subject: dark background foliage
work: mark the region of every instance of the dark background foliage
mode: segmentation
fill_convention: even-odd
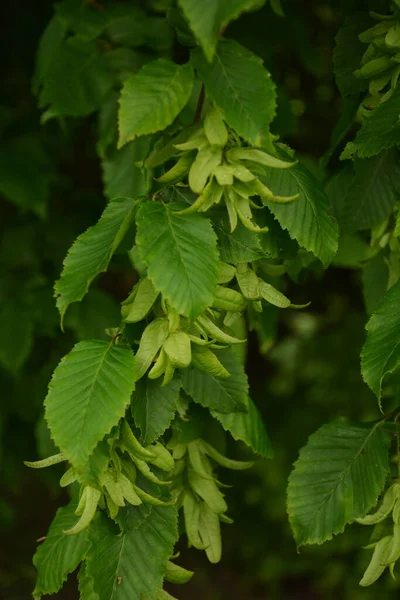
[[[104,327],[118,321],[118,302],[127,295],[134,280],[121,259],[116,257],[108,274],[101,277],[83,302],[71,309],[62,334],[51,288],[60,271],[62,261],[74,238],[97,219],[105,205],[100,167],[95,148],[95,125],[92,117],[59,123],[53,120],[42,126],[31,84],[37,42],[53,11],[51,0],[14,0],[0,4],[2,95],[0,102],[0,536],[0,597],[9,600],[29,598],[36,574],[31,562],[37,539],[44,535],[55,511],[66,500],[58,486],[58,470],[33,472],[24,467],[22,461],[48,455],[53,449],[42,417],[42,405],[51,371],[76,340],[102,336]],[[357,583],[368,558],[359,547],[367,543],[366,534],[358,525],[349,526],[344,534],[321,547],[304,547],[298,555],[289,527],[285,509],[286,482],[292,464],[309,434],[334,417],[345,416],[359,421],[377,418],[376,401],[360,377],[359,358],[366,319],[358,272],[332,267],[325,273],[300,274],[290,292],[294,302],[312,301],[307,310],[282,314],[274,345],[261,357],[255,336],[250,335],[248,369],[252,395],[261,410],[276,452],[273,460],[260,462],[249,472],[226,475],[224,481],[234,486],[227,494],[234,526],[223,526],[224,553],[222,563],[211,567],[199,552],[186,549],[184,540],[179,543],[183,565],[196,568],[196,577],[179,591],[182,598],[217,600],[312,599],[341,597],[352,600],[374,598],[378,590],[362,590]],[[340,102],[332,71],[332,54],[341,12],[335,0],[287,1],[287,19],[276,17],[268,6],[233,23],[226,32],[262,57],[279,87],[279,109],[274,128],[296,149],[318,177],[326,175],[317,161],[329,148],[330,136],[339,114]],[[388,599],[395,594],[395,584],[385,578],[379,585],[379,597]],[[77,598],[75,579],[71,577],[63,591],[56,596],[65,600]],[[229,449],[232,456],[244,456],[244,450],[232,443]],[[343,2],[346,9],[367,3]]]

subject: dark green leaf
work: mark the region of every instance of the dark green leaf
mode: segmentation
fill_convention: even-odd
[[[233,233],[230,232],[230,225],[227,215],[219,216],[214,217],[213,224],[218,237],[218,246],[221,256],[221,260],[229,263],[248,262],[259,259],[263,256],[263,252],[258,235],[248,230],[240,222]]]
[[[341,420],[322,426],[316,433],[311,435],[306,446],[302,449],[289,479],[287,504],[290,523],[298,546],[306,544],[321,543],[342,532],[346,524],[366,515],[375,504],[384,487],[388,471],[388,453],[390,438],[376,426],[351,425]]]
[[[367,46],[358,39],[358,35],[370,27],[373,22],[367,13],[356,13],[350,17],[346,18],[345,22],[336,37],[336,45],[334,55],[334,69],[337,84],[342,95],[345,96],[358,93],[367,87],[366,81],[355,77],[354,71],[360,68],[361,60]]]
[[[102,161],[104,188],[105,195],[111,200],[118,197],[138,198],[146,193],[147,189],[145,173],[134,163],[144,160],[148,151],[149,141],[146,137],[135,140],[119,150],[116,149],[109,153],[106,159]]]

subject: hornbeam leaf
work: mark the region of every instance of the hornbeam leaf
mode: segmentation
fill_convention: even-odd
[[[264,201],[279,222],[283,229],[287,230],[291,238],[295,239],[307,250],[313,253],[327,267],[338,250],[338,229],[337,224],[328,212],[328,200],[319,182],[300,164],[296,165],[289,169],[269,169],[266,174],[260,178],[271,188],[276,195],[291,196],[300,192],[300,197],[291,204],[280,204]]]
[[[372,427],[364,425],[352,424],[341,421],[336,421],[322,427],[310,437],[306,446],[302,449],[289,479],[287,504],[290,523],[298,546],[315,543],[319,544],[342,532],[346,524],[366,515],[375,504],[384,487],[389,468],[388,461],[390,437],[379,428],[379,424]]]
[[[83,469],[98,442],[105,436],[124,414],[134,387],[134,356],[129,348],[102,341],[85,341],[77,344],[68,355],[63,358],[55,370],[49,386],[49,391],[45,401],[45,415],[53,439],[75,468]]]
[[[206,91],[221,111],[226,122],[242,137],[251,144],[260,145],[263,136],[267,134],[269,126],[275,116],[276,102],[276,91],[268,71],[263,67],[262,60],[251,52],[232,40],[220,40],[213,62],[209,64],[199,48],[192,51],[192,61],[200,77],[205,85]],[[249,94],[249,85],[251,90]]]
[[[400,363],[400,283],[397,283],[387,292],[382,301],[371,317],[366,326],[367,336],[362,352],[362,374],[365,381],[376,395],[380,402],[382,382],[386,374],[394,371]]]
[[[39,595],[44,594],[54,594],[61,588],[69,573],[74,571],[87,552],[89,545],[85,537],[85,531],[72,536],[63,533],[72,527],[76,522],[77,518],[75,514],[76,504],[72,503],[59,509],[51,524],[45,540],[39,545],[33,560],[33,562],[38,572],[34,593]]]
[[[152,380],[146,377],[137,382],[135,391],[132,396],[132,413],[136,424],[141,430],[141,441],[146,446],[155,441],[167,429],[171,422],[177,409],[177,405],[179,397],[179,392],[181,383],[179,379],[175,378],[169,382],[167,386],[162,386],[162,381],[159,379]]]
[[[235,418],[238,416],[237,411],[246,411],[247,407],[248,393],[248,384],[246,375],[240,362],[236,355],[230,349],[216,352],[217,357],[225,368],[231,375],[227,378],[221,378],[193,367],[182,370],[182,385],[185,392],[191,396],[194,401],[208,408],[224,413],[235,413]]]
[[[106,270],[113,254],[124,237],[133,221],[136,202],[129,198],[118,198],[111,201],[105,209],[98,223],[79,236],[71,247],[64,261],[64,267],[59,280],[55,283],[55,293],[57,300],[57,304],[62,320],[69,305],[74,302],[79,301],[85,296],[93,279],[100,273]]]
[[[93,584],[93,579],[87,574],[87,570],[86,563],[82,563],[78,576],[80,600],[99,600],[98,594],[94,591]]]
[[[164,204],[157,202],[146,202],[140,207],[137,217],[137,243],[142,260],[148,266],[148,276],[152,281],[156,290],[161,292],[166,300],[180,313],[190,318],[195,318],[208,306],[212,304],[218,277],[218,260],[217,239],[210,222],[206,217],[197,214],[183,215],[175,214],[185,206],[178,204]]]
[[[252,399],[248,398],[248,412],[234,413],[222,413],[215,410],[211,410],[212,416],[218,420],[226,431],[229,431],[234,439],[238,441],[242,441],[255,453],[265,458],[271,458],[273,455],[273,449],[269,438],[260,414]]]
[[[119,121],[119,148],[139,136],[156,132],[164,129],[173,122],[189,100],[193,85],[193,70],[190,62],[182,66],[165,59],[159,59],[145,65],[140,71],[126,80],[122,89],[120,100]]]
[[[259,0],[203,0],[201,3],[196,0],[179,0],[178,2],[190,27],[199,43],[202,47],[206,56],[210,62],[213,58],[218,41],[219,31],[231,21],[237,18],[243,12],[259,8],[260,4]]]
[[[142,600],[146,596],[155,599],[157,591],[162,585],[166,562],[172,554],[173,548],[178,536],[177,525],[177,511],[175,507],[154,507],[151,511],[134,529],[128,526],[120,533],[116,534],[111,522],[103,515],[92,526],[89,534],[92,545],[87,557],[87,574],[92,577],[95,591],[98,595],[100,600]]]

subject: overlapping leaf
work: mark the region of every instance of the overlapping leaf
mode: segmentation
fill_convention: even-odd
[[[128,144],[121,149],[112,151],[102,162],[103,177],[105,194],[110,200],[120,197],[137,198],[146,193],[146,178],[144,173],[135,163],[144,159],[148,150],[148,138],[140,138]]]
[[[90,538],[92,545],[87,557],[87,573],[93,578],[95,591],[98,595],[100,600],[142,600],[145,595],[154,599],[157,590],[161,588],[167,559],[172,555],[173,547],[178,537],[177,524],[177,510],[173,507],[154,507],[146,519],[142,520],[136,528],[126,528],[119,534],[115,533],[112,523],[104,517],[99,518],[91,529]]]
[[[175,378],[167,385],[162,387],[162,378],[153,380],[147,378],[143,378],[136,383],[136,388],[132,396],[132,413],[136,424],[141,430],[143,444],[148,445],[155,441],[169,426],[173,418],[177,408],[177,403],[179,398],[180,382],[179,378]]]
[[[362,353],[362,374],[366,382],[380,401],[382,382],[386,374],[394,371],[400,363],[400,283],[398,283],[387,292],[380,304],[371,317],[366,327],[367,331],[367,336]]]
[[[209,64],[199,48],[192,51],[192,61],[200,77],[204,83],[207,93],[222,112],[225,120],[238,134],[251,144],[260,145],[263,137],[267,134],[268,128],[275,115],[276,103],[276,91],[268,71],[263,67],[262,60],[251,52],[232,40],[220,40],[213,62]]]
[[[75,467],[83,469],[96,444],[105,436],[124,414],[134,387],[134,356],[129,348],[101,341],[88,341],[78,343],[68,355],[64,357],[55,370],[49,386],[49,391],[45,401],[46,418],[54,441]]]
[[[146,65],[138,72],[125,81],[121,94],[119,116],[119,147],[139,136],[156,132],[164,129],[171,124],[184,107],[191,95],[193,84],[193,72],[190,62],[183,66],[164,59],[159,59]]]
[[[182,385],[185,392],[191,396],[194,401],[206,407],[217,411],[221,413],[235,413],[235,418],[238,411],[246,411],[248,404],[248,384],[246,375],[240,362],[236,355],[229,349],[218,352],[218,358],[223,365],[230,373],[230,377],[223,379],[217,377],[209,373],[191,367],[182,371]]]
[[[195,0],[179,0],[179,4],[190,27],[197,39],[209,61],[213,59],[220,31],[225,26],[231,21],[237,18],[242,12],[251,10],[260,6],[259,0],[227,0],[206,0],[202,2]]]
[[[211,410],[211,414],[219,421],[225,430],[230,432],[233,438],[238,441],[243,441],[254,452],[265,458],[271,458],[273,454],[272,446],[260,414],[257,408],[252,400],[248,397],[247,412],[235,413],[222,413],[215,410]]]
[[[388,453],[390,438],[376,425],[372,427],[337,421],[323,426],[309,438],[307,445],[302,449],[289,479],[287,504],[290,523],[298,546],[306,544],[322,543],[344,530],[345,525],[366,514],[375,504],[384,487],[388,471]]]
[[[233,233],[230,232],[229,218],[225,214],[224,216],[218,215],[213,222],[215,230],[217,234],[219,243],[218,245],[222,261],[234,264],[238,262],[248,262],[259,259],[263,256],[263,251],[257,234],[248,230],[240,222]]]
[[[90,284],[97,275],[106,270],[113,254],[124,237],[133,221],[136,202],[129,198],[117,198],[109,203],[98,223],[79,236],[70,249],[64,261],[64,267],[59,280],[55,283],[55,294],[57,298],[57,305],[62,319],[70,303],[81,300],[87,292]]]
[[[298,241],[300,245],[320,259],[326,268],[329,264],[338,249],[338,226],[328,212],[328,200],[320,184],[302,165],[298,164],[286,170],[274,169],[269,169],[266,175],[262,177],[265,182],[277,195],[288,196],[300,193],[300,197],[292,203],[288,204],[266,203],[283,228],[287,230],[290,236]]]
[[[206,307],[211,305],[218,275],[218,253],[215,234],[208,219],[198,214],[182,215],[175,214],[185,205],[175,204],[166,205],[158,202],[147,202],[140,207],[137,217],[137,242],[142,260],[148,267],[148,274],[154,285],[178,312],[190,318],[196,318]]]
[[[64,532],[76,524],[77,518],[74,512],[77,504],[71,503],[70,504],[58,510],[51,524],[45,540],[39,545],[33,560],[33,562],[38,572],[34,593],[39,595],[42,594],[54,594],[61,588],[69,573],[73,572],[85,555],[89,547],[88,543],[85,536],[86,532],[82,532],[75,535],[66,535]]]

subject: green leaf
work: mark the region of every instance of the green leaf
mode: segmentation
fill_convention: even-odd
[[[104,188],[105,195],[111,200],[118,197],[137,198],[145,194],[147,190],[146,179],[144,172],[134,164],[145,159],[148,151],[149,143],[148,138],[140,138],[128,144],[120,150],[116,149],[108,154],[107,158],[102,161]]]
[[[100,108],[114,84],[114,75],[108,68],[106,60],[95,42],[87,43],[76,37],[59,43],[51,54],[52,58],[44,71],[42,87],[39,94],[39,104],[41,108],[50,106],[53,113],[59,115],[84,116]]]
[[[73,302],[80,301],[87,292],[90,284],[97,275],[106,270],[113,254],[124,237],[133,221],[136,202],[129,198],[117,198],[108,204],[97,224],[91,227],[85,232],[79,236],[70,249],[64,261],[64,267],[60,278],[55,285],[55,294],[57,298],[57,305],[62,319],[69,305]]]
[[[89,543],[85,539],[86,532],[82,532],[75,535],[66,535],[64,532],[76,524],[77,518],[75,514],[76,504],[70,502],[70,504],[58,510],[51,524],[45,540],[39,545],[33,560],[33,562],[38,572],[34,593],[41,594],[54,594],[60,589],[67,578],[68,574],[74,571],[85,555],[89,547]]]
[[[95,6],[80,0],[66,0],[54,6],[58,19],[65,30],[70,30],[77,34],[83,41],[92,41],[100,35],[106,27],[108,19],[108,14],[105,10],[100,10]]]
[[[299,244],[319,258],[325,267],[327,267],[338,249],[338,226],[328,212],[328,200],[320,184],[303,165],[298,164],[288,169],[283,170],[277,169],[269,169],[265,176],[260,177],[276,195],[291,196],[300,192],[300,197],[292,203],[286,205],[269,202],[265,203],[279,222],[282,228],[287,230],[290,236],[297,240]]]
[[[0,342],[0,365],[12,373],[18,372],[28,358],[32,348],[33,342],[33,324],[31,319],[25,308],[16,302],[11,300],[3,301],[0,311],[0,329],[1,333]]]
[[[376,155],[382,151],[400,143],[400,123],[399,119],[400,111],[400,89],[397,88],[389,100],[377,106],[364,121],[352,144],[352,148],[360,158],[367,158]]]
[[[87,566],[88,574],[94,579],[94,588],[99,596],[99,600],[141,600],[146,595],[153,599],[158,589],[161,588],[165,569],[165,564],[172,554],[174,545],[178,537],[177,524],[177,510],[173,507],[154,507],[146,519],[141,521],[136,528],[126,527],[122,533],[115,534],[111,523],[103,516],[95,522],[90,531],[91,548],[87,556]]]
[[[367,337],[362,352],[362,362],[361,367],[363,378],[378,398],[380,401],[382,383],[383,379],[386,374],[394,371],[398,366],[400,362],[400,284],[399,282],[386,293],[383,300],[375,311],[366,325]]]
[[[169,426],[177,409],[179,394],[181,383],[179,379],[175,378],[163,387],[160,379],[152,380],[148,378],[143,378],[136,384],[136,388],[132,396],[132,412],[136,426],[141,429],[141,441],[144,446],[149,445],[162,435]]]
[[[204,83],[207,93],[222,112],[225,120],[238,134],[251,144],[260,145],[263,137],[267,134],[269,126],[275,116],[276,102],[276,90],[269,73],[263,66],[262,60],[251,52],[232,40],[220,40],[213,62],[209,64],[199,48],[192,52],[192,61],[201,79]]]
[[[54,54],[56,54],[61,46],[66,33],[64,28],[57,16],[55,14],[49,22],[40,39],[36,55],[35,68],[33,79],[33,90],[36,95],[40,86],[43,82],[46,76],[53,59]]]
[[[322,427],[310,437],[306,446],[302,449],[289,479],[287,504],[290,523],[298,546],[315,543],[320,544],[344,530],[345,525],[366,514],[375,504],[384,487],[389,468],[388,461],[388,451],[391,439],[377,425],[373,427],[351,424],[341,421],[336,421]]]
[[[49,391],[45,401],[46,419],[55,442],[76,468],[83,468],[97,443],[105,436],[124,414],[134,387],[134,357],[129,348],[101,341],[87,341],[78,343],[67,356],[63,358],[55,370],[49,386]]]
[[[99,596],[94,590],[93,584],[94,584],[93,578],[87,574],[87,570],[86,563],[82,563],[78,576],[80,600],[99,600]]]
[[[252,399],[248,398],[248,412],[244,413],[222,413],[211,409],[211,414],[219,421],[225,430],[230,432],[233,438],[238,441],[243,441],[254,452],[265,458],[271,458],[273,455],[273,449],[260,414]]]
[[[238,411],[246,410],[248,405],[248,384],[246,375],[240,362],[236,355],[229,349],[216,352],[215,353],[222,364],[230,374],[230,377],[222,379],[193,367],[182,370],[182,386],[186,393],[190,395],[194,401],[206,407],[222,413],[229,413],[234,412],[236,417]]]
[[[220,31],[231,21],[238,18],[243,12],[259,8],[260,4],[259,0],[227,0],[204,0],[200,3],[196,0],[177,0],[187,21],[197,40],[202,47],[206,56],[209,61],[213,59]]]
[[[222,261],[235,264],[239,262],[248,262],[256,260],[263,256],[263,252],[258,235],[250,231],[239,222],[233,233],[230,232],[230,225],[228,216],[225,214],[214,217],[213,224],[218,237],[218,246]]]
[[[208,306],[212,303],[218,276],[218,253],[215,234],[208,219],[198,214],[180,215],[175,213],[186,206],[181,204],[172,204],[166,205],[159,202],[146,202],[140,206],[137,216],[137,243],[142,260],[148,267],[148,275],[157,291],[161,292],[175,310],[190,318],[195,318]]]
[[[398,151],[385,151],[374,157],[362,160],[356,160],[354,164],[355,175],[348,190],[342,215],[343,227],[349,230],[357,230],[368,229],[380,223],[391,215],[394,203],[400,198],[400,167]]]
[[[358,12],[347,18],[344,24],[340,29],[336,37],[336,45],[334,53],[334,70],[337,84],[342,95],[345,96],[359,93],[367,88],[367,83],[354,75],[354,71],[360,68],[361,60],[366,49],[366,45],[358,39],[358,35],[367,29],[371,26],[372,20],[367,13]]]
[[[120,100],[119,121],[119,148],[139,136],[156,132],[164,129],[173,122],[189,100],[193,85],[193,72],[190,62],[182,66],[164,59],[159,59],[145,65],[140,71],[126,80],[122,89]]]

